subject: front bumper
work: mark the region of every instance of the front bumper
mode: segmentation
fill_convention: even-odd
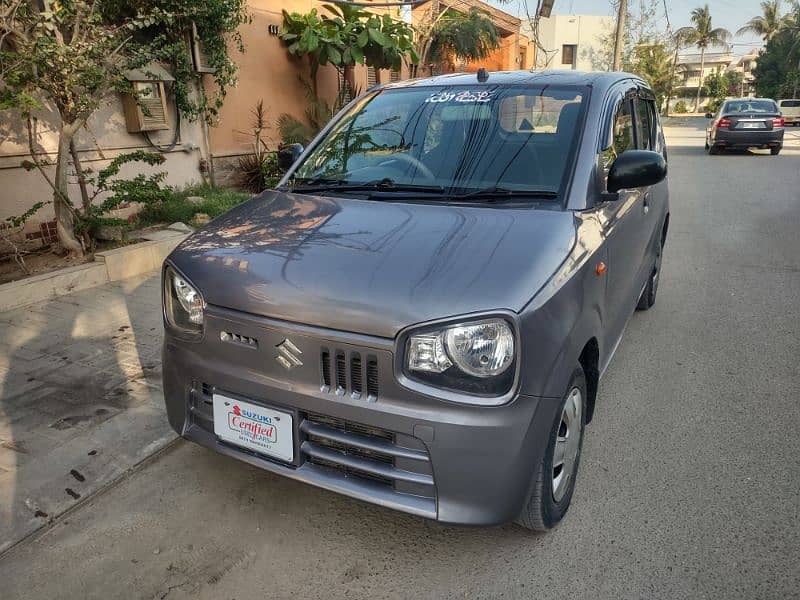
[[[784,129],[780,128],[771,130],[730,130],[718,129],[715,135],[714,144],[720,147],[731,148],[750,148],[755,147],[760,148],[777,147],[781,147],[783,143],[784,133]]]
[[[376,504],[449,523],[484,525],[504,523],[516,518],[526,500],[532,476],[545,451],[550,429],[560,404],[559,399],[518,396],[502,407],[482,407],[449,403],[401,387],[393,373],[393,341],[291,324],[208,306],[203,341],[182,341],[166,331],[163,352],[164,391],[169,421],[176,432],[193,441],[266,470]],[[216,391],[294,413],[294,463],[285,463],[221,442],[214,434],[211,398]],[[288,371],[277,362],[275,346],[287,338],[301,351],[302,365]],[[364,377],[352,370],[355,363]]]

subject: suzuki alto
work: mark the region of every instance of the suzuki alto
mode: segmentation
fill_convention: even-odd
[[[655,305],[669,220],[666,150],[654,95],[643,80],[625,73],[534,72],[481,73],[457,74],[393,83],[371,89],[347,105],[306,148],[290,144],[279,153],[287,172],[277,187],[234,208],[185,240],[166,260],[163,271],[163,375],[168,421],[182,437],[265,470],[368,502],[447,523],[486,525],[515,521],[532,530],[550,529],[565,516],[575,489],[585,427],[596,409],[598,384],[635,310]]]

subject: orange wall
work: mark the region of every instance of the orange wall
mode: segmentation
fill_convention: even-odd
[[[290,12],[306,12],[319,3],[308,0],[283,0],[279,3],[268,0],[249,0],[249,11],[253,21],[240,27],[245,49],[244,53],[234,52],[233,56],[239,68],[237,85],[229,90],[216,122],[209,132],[211,150],[214,157],[238,154],[249,151],[253,137],[247,133],[251,130],[252,110],[258,101],[262,99],[270,122],[264,138],[271,147],[276,147],[279,141],[275,122],[282,113],[289,113],[301,119],[306,104],[305,91],[297,75],[308,77],[308,68],[306,64],[290,58],[278,36],[269,34],[268,25],[282,25],[281,7]],[[320,89],[325,91],[335,83],[335,72],[331,78],[328,73],[320,73]]]
[[[303,120],[307,104],[306,91],[299,79],[300,74],[308,81],[309,73],[307,62],[290,57],[278,36],[269,34],[268,25],[282,26],[282,8],[290,12],[308,13],[314,6],[322,14],[326,13],[321,2],[313,0],[249,0],[249,10],[253,21],[240,27],[245,49],[244,53],[232,52],[239,69],[237,85],[229,90],[219,115],[209,133],[211,152],[214,157],[236,156],[252,150],[252,111],[259,99],[263,100],[269,126],[262,136],[272,150],[278,147],[280,139],[276,125],[278,117],[285,112]],[[332,67],[323,67],[318,74],[319,94],[330,102],[337,96],[337,73]],[[366,87],[367,71],[364,66],[356,66],[356,83],[363,91]],[[383,82],[389,81],[389,72],[383,72]]]

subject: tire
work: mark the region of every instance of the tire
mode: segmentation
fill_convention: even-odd
[[[552,528],[563,519],[570,505],[575,486],[576,476],[578,471],[584,431],[586,423],[587,391],[585,375],[581,367],[577,366],[573,373],[550,430],[548,446],[540,463],[536,466],[526,504],[515,522],[522,527],[534,531],[546,531]],[[561,464],[554,467],[554,460],[557,444],[564,459]]]
[[[657,256],[652,270],[645,287],[637,303],[636,309],[642,311],[650,309],[655,304],[660,278],[661,262],[663,251],[663,241],[659,248]]]
[[[769,149],[772,156],[778,156],[782,148],[780,147],[774,147]]]
[[[717,155],[720,153],[720,149],[717,146],[713,145],[709,145],[708,148],[708,154],[711,155]]]

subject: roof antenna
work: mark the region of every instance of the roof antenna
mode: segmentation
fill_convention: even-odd
[[[477,78],[479,82],[483,83],[487,81],[489,77],[489,75],[487,71],[484,67],[482,67],[478,69],[477,74]]]

